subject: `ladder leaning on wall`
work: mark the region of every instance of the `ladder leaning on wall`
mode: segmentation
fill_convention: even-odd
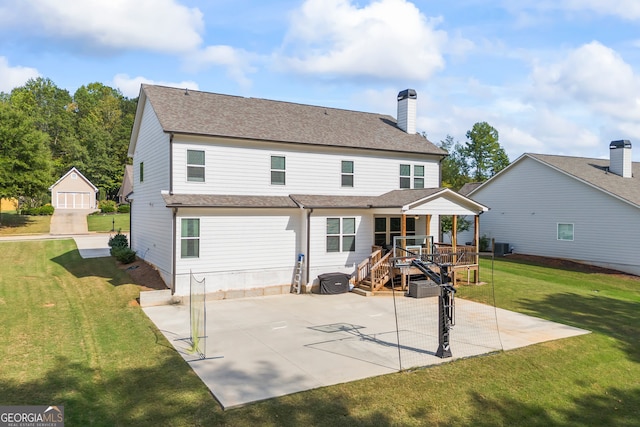
[[[299,254],[297,260],[294,278],[293,290],[294,290],[296,294],[300,294],[301,292],[302,275],[304,267],[304,254]]]

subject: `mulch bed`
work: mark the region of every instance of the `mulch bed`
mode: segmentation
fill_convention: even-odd
[[[128,264],[117,263],[118,267],[128,273],[134,283],[144,288],[143,290],[164,290],[168,288],[157,270],[153,266],[138,258],[135,262]]]
[[[509,254],[503,259],[518,261],[522,261],[528,263],[566,270],[588,273],[595,273],[617,275],[633,278],[640,280],[640,277],[615,270],[591,265],[570,260],[522,254]]]

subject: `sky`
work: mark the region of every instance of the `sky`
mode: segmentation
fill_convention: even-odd
[[[35,77],[45,77],[72,94],[81,86],[97,81],[118,89],[130,99],[138,96],[141,82],[219,93],[386,114],[397,117],[397,93],[408,88],[417,90],[417,129],[437,145],[449,135],[465,144],[467,131],[477,122],[487,122],[499,131],[499,141],[512,161],[525,152],[607,158],[611,140],[629,139],[634,145],[633,161],[640,161],[640,0],[413,0],[216,0],[206,1],[184,0],[0,0],[0,91],[8,92]]]

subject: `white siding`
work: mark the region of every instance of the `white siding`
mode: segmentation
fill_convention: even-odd
[[[173,143],[174,169],[174,194],[286,195],[293,194],[377,195],[399,188],[399,172],[400,164],[416,165],[424,165],[425,169],[424,186],[428,188],[439,187],[439,163],[438,158],[421,155],[408,156],[400,154],[365,151],[328,149],[320,147],[256,143],[249,144],[238,141],[229,142],[222,140],[207,142],[188,141],[176,138]],[[187,182],[186,173],[186,154],[188,149],[204,150],[206,159],[206,183]],[[286,185],[271,185],[270,176],[270,162],[272,154],[286,157]],[[341,163],[344,160],[354,161],[354,188],[341,187]]]
[[[232,209],[180,209],[177,216],[176,245],[176,295],[189,295],[189,273],[191,269],[198,279],[206,278],[207,292],[247,289],[277,285],[291,284],[298,253],[304,252],[300,234],[302,217],[300,209]],[[200,218],[200,258],[181,258],[181,245],[180,226],[182,218]]]
[[[354,273],[357,265],[371,254],[371,248],[373,244],[373,215],[370,211],[365,214],[361,211],[335,210],[315,210],[311,216],[310,225],[310,239],[311,243],[308,258],[311,267],[309,273],[309,282],[313,283],[319,274],[334,272]],[[326,243],[326,236],[327,218],[356,218],[356,235],[355,252],[327,252]]]
[[[517,253],[572,259],[608,266],[636,274],[640,273],[640,213],[638,209],[611,196],[529,158],[523,159],[475,193],[470,197],[492,209],[480,216],[480,234],[512,245]],[[557,241],[557,223],[574,223],[574,241]]]
[[[148,101],[145,105],[133,159],[134,177],[133,189],[134,193],[131,215],[131,241],[132,249],[137,251],[137,255],[157,267],[166,283],[171,284],[172,259],[171,254],[172,242],[171,238],[172,218],[172,211],[167,208],[160,191],[169,190],[169,136],[163,132],[156,116]],[[140,162],[144,162],[144,181],[140,182]]]

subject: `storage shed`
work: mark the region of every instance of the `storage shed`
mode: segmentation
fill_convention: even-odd
[[[97,199],[96,194],[99,190],[74,167],[48,188],[51,192],[51,203],[55,209],[96,209],[97,205]]]

